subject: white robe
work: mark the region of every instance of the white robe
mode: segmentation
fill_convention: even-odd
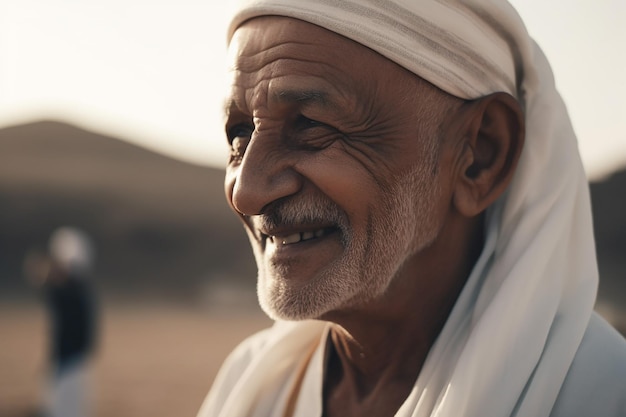
[[[549,417],[626,417],[626,341],[600,317],[594,314],[568,372]],[[253,336],[241,344],[228,358],[215,381],[213,388],[198,416],[203,417],[219,417],[228,401],[239,402],[235,394],[238,390],[237,384],[241,384],[242,376],[248,374],[256,365],[258,360],[263,361],[277,336],[272,333],[282,333],[282,329],[272,328]],[[322,417],[322,397],[326,338],[329,332],[323,331],[320,341],[310,340],[317,347],[307,366],[299,393],[293,417]],[[257,402],[244,415],[251,417],[282,416],[298,372],[289,372],[279,381],[265,384],[263,378],[259,378],[260,385]],[[410,416],[416,400],[414,390],[398,411],[395,416]],[[323,323],[308,323],[314,327],[323,328]],[[306,353],[299,358],[306,361]]]
[[[625,343],[592,314],[598,279],[588,186],[567,112],[555,87],[548,61],[530,37],[515,10],[503,0],[246,0],[231,22],[229,38],[241,23],[258,15],[281,15],[308,21],[359,42],[459,98],[473,99],[495,92],[506,92],[517,98],[525,111],[526,139],[515,175],[506,193],[487,212],[485,246],[441,332],[428,355],[411,393],[396,416],[401,417],[531,417],[557,415],[623,416],[624,367]],[[316,322],[280,323],[241,346],[227,361],[200,413],[201,417],[273,416],[310,345],[323,338],[325,324]],[[318,367],[300,391],[303,410],[320,403],[321,372]],[[594,389],[598,387],[608,396],[604,402]]]

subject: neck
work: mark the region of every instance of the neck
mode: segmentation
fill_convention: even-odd
[[[408,261],[394,279],[384,296],[360,306],[329,314],[325,319],[334,323],[331,329],[331,347],[325,379],[325,415],[332,415],[332,398],[341,398],[342,408],[350,400],[355,406],[353,415],[372,415],[372,409],[383,410],[378,407],[383,406],[392,416],[409,394],[432,346],[444,325],[480,252],[472,248],[482,248],[481,222],[477,221],[467,226],[472,232],[465,235],[474,237],[463,242],[453,237],[438,239],[433,245]],[[387,404],[379,405],[382,397]],[[388,415],[381,410],[379,415]]]

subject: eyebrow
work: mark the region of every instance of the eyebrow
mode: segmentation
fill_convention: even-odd
[[[330,100],[328,92],[321,90],[284,89],[271,94],[277,101],[287,103],[298,103],[302,105],[318,105],[324,108],[336,108],[337,104]],[[224,116],[228,116],[232,109],[238,108],[238,106],[235,99],[230,98],[225,99],[222,107]]]
[[[327,108],[331,104],[329,100],[327,92],[320,90],[302,90],[288,89],[277,91],[274,95],[278,101],[285,102],[295,102],[303,104],[317,104]]]

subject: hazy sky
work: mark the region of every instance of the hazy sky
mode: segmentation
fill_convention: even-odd
[[[198,163],[223,166],[226,159],[226,149],[222,131],[221,105],[225,82],[223,67],[224,35],[228,11],[223,8],[227,0],[0,0],[0,127],[45,118],[58,119],[141,143],[146,146]],[[579,140],[584,163],[593,177],[626,163],[626,82],[622,79],[626,73],[626,0],[514,0],[514,4],[526,22],[530,32],[544,50],[553,66],[558,86],[568,106]]]

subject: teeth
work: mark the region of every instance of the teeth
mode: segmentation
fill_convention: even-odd
[[[290,235],[283,238],[282,241],[282,245],[285,245],[299,242],[301,239],[301,233],[296,233],[291,235]]]
[[[283,237],[272,236],[268,236],[268,239],[273,243],[280,242],[281,245],[285,245],[292,244],[317,238],[324,236],[327,232],[323,229],[309,232],[302,232],[296,233]]]

